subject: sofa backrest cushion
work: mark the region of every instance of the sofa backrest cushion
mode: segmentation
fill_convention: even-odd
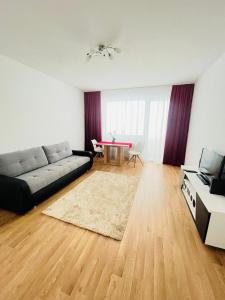
[[[43,148],[49,163],[53,163],[58,161],[64,158],[68,157],[72,155],[72,151],[68,142],[63,142],[61,143],[47,146],[43,146]]]
[[[0,154],[0,174],[12,177],[18,176],[20,175],[47,165],[48,165],[48,161],[42,147],[38,147],[29,149],[26,150],[13,152],[4,154]]]

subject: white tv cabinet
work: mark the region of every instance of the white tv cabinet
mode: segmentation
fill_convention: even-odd
[[[183,194],[201,238],[204,243],[208,245],[220,248],[225,249],[225,196],[222,196],[209,193],[209,185],[204,185],[195,172],[197,172],[197,168],[192,167],[188,166],[181,166],[181,170],[180,183]]]

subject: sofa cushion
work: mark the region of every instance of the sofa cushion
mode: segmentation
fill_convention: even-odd
[[[90,161],[90,157],[85,157],[77,156],[73,155],[73,156],[68,157],[61,160],[57,162],[41,168],[19,176],[17,178],[21,179],[27,182],[28,186],[30,187],[31,193],[34,193],[45,187],[63,176],[71,172],[79,167],[84,164]]]
[[[49,163],[53,163],[58,161],[64,158],[68,157],[72,155],[72,151],[68,142],[63,142],[61,143],[47,146],[43,146],[43,148],[47,157]]]
[[[37,148],[26,149],[28,150],[19,151],[3,154],[0,155],[0,174],[12,177],[18,176],[25,173],[44,166],[48,165],[48,161],[42,147],[35,147]]]

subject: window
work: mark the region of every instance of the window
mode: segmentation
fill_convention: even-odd
[[[145,101],[109,101],[106,105],[106,133],[112,133],[116,135],[130,135],[134,136],[138,135],[139,136],[144,134],[145,110]]]
[[[134,89],[105,91],[101,93],[102,97],[102,134],[103,140],[111,140],[112,138],[111,134],[115,137],[117,141],[132,142],[137,150],[142,152],[143,159],[159,162],[162,162],[165,141],[165,137],[168,113],[169,101],[171,90],[170,86],[161,87],[153,88],[140,88]]]

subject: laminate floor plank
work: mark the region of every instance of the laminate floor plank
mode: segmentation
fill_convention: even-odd
[[[103,164],[102,160],[98,160],[90,171],[85,174],[23,216],[0,210],[0,300],[127,300],[225,300],[225,251],[220,249],[206,246],[202,243],[182,194],[179,187],[179,168],[151,163],[146,163],[143,168],[138,162],[135,168],[125,163],[120,167]],[[124,236],[121,242],[111,239],[42,214],[42,211],[93,173],[97,170],[140,177],[138,189],[133,204]]]

